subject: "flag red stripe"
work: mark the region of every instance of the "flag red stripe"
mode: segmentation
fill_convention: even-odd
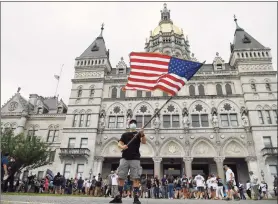
[[[134,69],[142,70],[155,71],[161,72],[161,74],[166,73],[168,73],[168,70],[161,68],[148,67],[144,66],[132,65],[131,68]]]
[[[126,87],[133,88],[134,88],[135,91],[137,89],[135,88],[140,88],[149,90],[151,91],[159,88],[159,89],[163,90],[163,91],[168,93],[172,95],[175,95],[175,92],[174,91],[167,88],[161,85],[156,85],[155,87],[151,87],[140,85],[127,84]]]
[[[150,63],[159,65],[163,65],[168,66],[169,62],[166,62],[155,60],[139,59],[133,59],[135,58],[131,59],[130,58],[130,62],[145,63]]]
[[[171,56],[165,55],[163,55],[159,53],[143,53],[137,52],[134,52],[130,53],[130,56],[134,56],[149,57],[157,57],[167,59],[171,59]]]
[[[158,80],[154,80],[140,79],[128,78],[128,81],[138,82],[145,83],[151,85],[155,85],[159,82],[162,82],[174,88],[179,89],[180,89],[180,86],[177,85],[172,83],[171,82],[166,80],[165,78],[167,78],[167,76],[164,77]],[[174,81],[179,81],[177,80],[181,81],[178,79],[178,80],[175,78],[171,79]],[[185,83],[182,83],[182,87],[184,84]]]
[[[151,77],[157,77],[162,75],[160,74],[147,73],[139,72],[132,72],[131,70],[130,75],[131,76],[132,75],[136,76]]]

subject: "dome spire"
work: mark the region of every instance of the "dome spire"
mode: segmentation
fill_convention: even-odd
[[[243,31],[243,29],[239,27],[239,24],[238,26],[236,15],[234,15],[234,19],[236,26],[236,31]]]
[[[101,32],[99,36],[99,37],[103,37],[102,34],[103,36],[104,24],[105,23],[102,23],[101,28]]]
[[[161,21],[171,21],[170,18],[170,10],[167,9],[167,5],[165,2],[163,5],[163,10],[161,10]]]

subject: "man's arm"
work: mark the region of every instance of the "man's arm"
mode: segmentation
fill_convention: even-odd
[[[118,142],[118,147],[121,149],[127,149],[129,147],[126,145],[121,141]]]
[[[140,135],[141,133],[140,137],[141,135],[141,142],[142,144],[146,144],[146,138],[144,133],[143,130],[144,129],[140,130]]]

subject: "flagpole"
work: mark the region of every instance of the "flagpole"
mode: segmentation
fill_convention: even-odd
[[[54,96],[56,97],[57,92],[59,84],[62,71],[64,64],[62,64],[62,65],[59,76],[58,81],[56,86],[55,95]]]
[[[151,118],[142,128],[143,130],[146,126],[147,128],[147,126],[156,116],[162,109],[173,97],[172,95],[161,107],[157,112],[156,110],[156,112]],[[133,142],[137,137],[140,133],[139,131],[128,143],[127,146],[129,146],[129,144]],[[122,151],[124,151],[123,149]]]

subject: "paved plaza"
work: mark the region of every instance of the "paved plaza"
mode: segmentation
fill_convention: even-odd
[[[103,197],[97,198],[88,197],[66,196],[39,196],[19,195],[1,195],[1,204],[57,204],[107,204],[112,199]],[[195,199],[189,200],[182,200],[152,199],[141,199],[141,204],[204,204],[231,203],[235,203],[242,204],[240,203],[249,204],[276,204],[278,200],[265,200],[257,201],[249,200],[233,201],[211,200],[193,200]],[[126,198],[123,200],[123,204],[132,204],[134,199]]]

